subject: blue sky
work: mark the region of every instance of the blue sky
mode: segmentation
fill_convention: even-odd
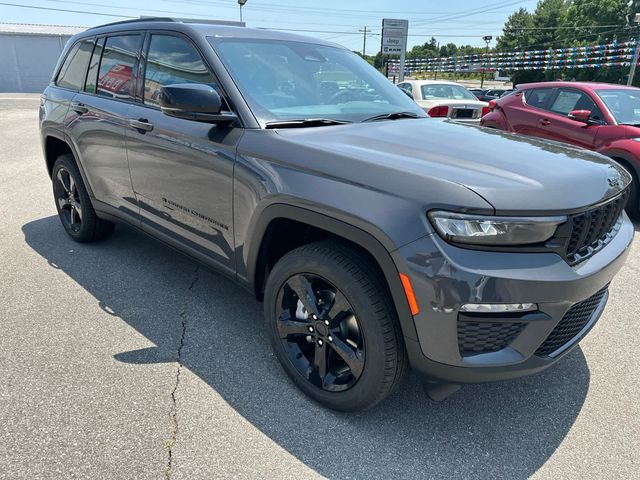
[[[363,50],[363,34],[357,31],[366,27],[373,32],[367,39],[367,54],[374,54],[379,50],[381,21],[382,17],[409,19],[409,45],[422,44],[434,35],[441,43],[453,42],[459,44],[484,45],[482,35],[497,36],[509,14],[521,7],[533,10],[538,0],[403,0],[324,0],[320,1],[300,0],[295,2],[284,0],[247,0],[243,13],[248,26],[297,30],[308,35],[333,41],[354,50]],[[208,18],[230,20],[238,20],[238,0],[70,0],[0,0],[0,22],[11,22],[90,26],[143,15],[178,16],[192,18]],[[6,5],[7,3],[51,9],[80,11],[93,13],[74,13],[66,11],[47,10]]]

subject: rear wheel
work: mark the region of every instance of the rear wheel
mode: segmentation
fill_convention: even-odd
[[[71,154],[66,154],[59,157],[54,164],[52,172],[53,193],[59,217],[63,226],[70,237],[74,240],[80,242],[89,242],[101,240],[109,236],[115,227],[113,223],[98,218],[93,207],[74,158]]]
[[[342,411],[357,411],[371,407],[389,395],[399,384],[407,369],[407,361],[401,332],[395,311],[383,280],[367,258],[355,249],[338,242],[326,241],[303,246],[287,254],[275,265],[268,278],[265,293],[265,316],[271,343],[280,362],[295,384],[313,399],[330,408]]]

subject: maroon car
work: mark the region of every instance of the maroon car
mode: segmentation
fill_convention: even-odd
[[[581,82],[545,82],[519,85],[517,91],[490,103],[491,111],[480,120],[482,126],[568,143],[604,154],[616,160],[631,173],[634,179],[628,210],[634,214],[638,213],[639,202],[638,191],[638,179],[640,175],[640,89],[612,84]]]

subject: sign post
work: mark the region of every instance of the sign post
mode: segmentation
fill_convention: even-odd
[[[399,82],[404,81],[405,59],[407,46],[408,20],[390,19],[383,19],[382,26],[382,42],[381,46],[383,55],[400,55],[399,78]]]

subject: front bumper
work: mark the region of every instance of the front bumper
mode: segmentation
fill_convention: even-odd
[[[405,338],[407,348],[412,368],[430,379],[454,383],[471,383],[509,379],[538,372],[550,366],[575,346],[597,321],[603,310],[608,297],[606,293],[598,295],[611,281],[626,259],[633,236],[633,225],[625,215],[622,227],[608,245],[592,257],[572,267],[555,253],[510,253],[470,250],[449,245],[436,234],[424,237],[396,251],[393,255],[400,271],[409,275],[420,309],[414,317],[417,339]],[[459,323],[470,320],[460,314],[460,307],[467,303],[537,303],[539,310],[536,314],[501,318],[497,322],[514,322],[516,333],[503,345],[490,351],[466,351],[459,343]],[[542,346],[572,306],[591,298],[596,298],[592,308],[575,335],[551,352],[543,352]],[[496,317],[474,318],[482,327],[484,322],[496,324]]]

